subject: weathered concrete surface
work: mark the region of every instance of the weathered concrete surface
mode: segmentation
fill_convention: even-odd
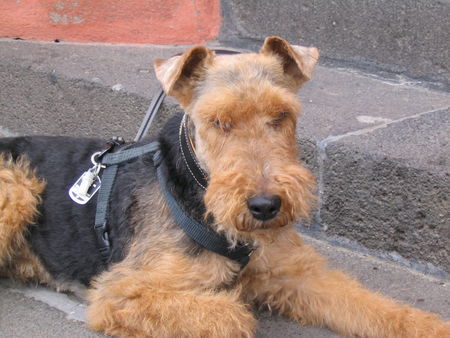
[[[282,36],[297,44],[312,45],[320,47],[323,56],[362,65],[374,65],[392,71],[408,74],[414,77],[430,78],[445,82],[450,79],[450,42],[447,35],[450,30],[450,2],[443,0],[382,0],[370,1],[348,0],[317,0],[313,1],[283,0],[278,1],[262,0],[222,0],[222,7],[224,22],[219,40],[224,43],[232,43],[243,46],[250,44],[259,44],[266,36],[275,35]]]
[[[450,271],[450,183],[450,108],[423,115],[387,125],[370,133],[346,137],[329,145],[325,150],[322,204],[320,213],[321,223],[326,229],[327,233],[341,236],[355,240],[367,247],[399,254],[408,259],[426,261]]]
[[[445,110],[450,106],[450,94],[421,88],[418,83],[405,82],[403,78],[382,79],[352,70],[324,67],[319,65],[312,80],[299,91],[304,113],[299,122],[298,137],[301,144],[303,157],[316,174],[319,184],[319,194],[323,202],[330,203],[317,214],[313,228],[317,230],[327,227],[329,235],[334,234],[388,253],[395,249],[394,258],[404,256],[411,260],[433,262],[449,272],[442,227],[450,222],[448,212],[439,217],[443,201],[436,196],[445,196],[448,185],[439,171],[448,170],[449,163],[441,159],[447,155],[435,150],[438,139],[444,150],[447,137],[443,124],[444,113],[434,118],[434,111]],[[158,86],[151,65],[153,59],[172,55],[188,47],[135,46],[35,43],[22,41],[0,40],[0,128],[24,134],[36,133],[108,137],[120,135],[132,140]],[[415,195],[418,190],[422,194],[409,207],[409,211],[405,214],[383,211],[392,209],[391,199]],[[371,226],[360,232],[361,217],[360,204],[368,203],[368,198],[379,201],[376,211],[370,214]],[[381,188],[372,176],[375,172],[366,169],[375,165],[382,169],[376,173],[387,176],[376,178],[391,186],[386,188],[389,198],[378,196]],[[168,99],[167,104],[152,130],[157,130],[161,124],[177,107]],[[392,237],[387,241],[379,241],[374,245],[377,234],[391,234],[395,222],[395,228],[406,230],[407,235]],[[429,118],[436,125],[419,137],[411,137],[407,142],[396,135],[415,135],[416,130],[426,126]],[[340,195],[345,197],[353,211],[342,213]],[[388,123],[390,130],[396,126],[395,132],[373,137]],[[409,130],[405,118],[419,118],[418,125]],[[414,249],[418,234],[418,229],[425,234],[422,245]],[[404,173],[402,185],[389,183],[396,180],[395,171]],[[360,200],[353,194],[354,190],[365,188]],[[420,252],[419,248],[435,247],[427,260],[428,251]],[[441,163],[434,171],[431,167],[431,163]],[[415,217],[425,210],[427,217]],[[358,173],[357,180],[352,181],[352,173]],[[399,162],[399,154],[409,154]],[[423,270],[438,271],[425,265]],[[342,189],[353,187],[343,194]],[[424,162],[427,167],[417,167]],[[393,187],[402,187],[401,192]],[[386,215],[393,216],[392,222]],[[406,214],[403,224],[399,225]]]
[[[308,236],[303,236],[307,243],[313,246],[329,259],[331,267],[344,270],[372,290],[380,292],[395,299],[424,310],[440,314],[444,320],[450,320],[450,285],[448,281],[430,277],[397,265],[365,255],[331,245],[325,242],[316,240]],[[80,322],[75,322],[66,317],[73,318],[72,310],[75,300],[64,295],[53,293],[41,288],[23,288],[0,279],[0,337],[30,337],[31,332],[33,337],[96,337],[101,336],[87,330]],[[259,322],[256,338],[284,338],[303,337],[307,338],[318,337],[334,338],[340,336],[328,330],[309,327],[301,327],[292,321],[263,312],[257,314]],[[60,312],[54,309],[55,306],[66,312]],[[80,309],[85,308],[80,304]],[[77,315],[74,319],[81,317]],[[51,304],[51,308],[46,304]]]
[[[154,59],[168,57],[188,47],[141,46],[127,47],[128,46],[81,44],[24,42],[4,39],[0,41],[0,126],[24,134],[41,134],[110,137],[114,135],[120,135],[130,140],[134,137],[149,105],[151,98],[159,88],[151,65]],[[166,99],[170,106],[174,105],[174,100]]]
[[[329,137],[343,135],[397,120],[401,118],[450,106],[450,95],[440,92],[435,92],[419,87],[417,82],[405,82],[400,78],[396,80],[386,80],[378,78],[372,78],[364,74],[345,69],[337,69],[326,67],[317,67],[310,82],[306,83],[299,93],[303,108],[302,115],[299,122],[298,137],[318,141],[323,140]]]
[[[68,319],[67,314],[56,309],[43,302],[34,299],[29,295],[27,296],[15,289],[8,288],[0,278],[0,337],[17,338],[51,338],[74,337],[85,338],[104,337],[93,332],[86,328],[84,323],[79,321]]]
[[[150,98],[158,87],[154,74],[152,65],[154,59],[168,57],[185,50],[190,46],[133,45],[93,44],[71,43],[54,43],[23,41],[17,41],[9,39],[0,39],[0,64],[7,66],[11,65],[20,66],[27,69],[48,74],[54,71],[56,77],[64,77],[70,79],[81,79],[108,87],[116,86],[119,91],[137,94]]]
[[[0,80],[2,84],[0,96],[0,125],[21,134],[42,134],[110,137],[112,135],[122,135],[124,130],[128,131],[128,136],[134,131],[136,132],[149,100],[136,95],[123,92],[115,92],[110,88],[102,86],[97,83],[74,79],[69,79],[55,75],[50,72],[38,72],[20,66],[0,64]]]

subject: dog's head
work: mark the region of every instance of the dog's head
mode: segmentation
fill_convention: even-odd
[[[311,79],[311,74],[319,56],[318,49],[292,45],[278,37],[268,37],[258,54],[217,55],[211,50],[202,46],[194,47],[179,56],[155,61],[156,74],[166,93],[176,98],[184,109],[193,125],[192,136],[198,159],[209,176],[209,183],[204,197],[208,213],[212,214],[218,225],[224,229],[246,232],[258,229],[276,228],[290,224],[295,220],[309,215],[313,197],[314,180],[312,174],[299,163],[296,136],[296,125],[300,110],[296,94],[303,83]]]

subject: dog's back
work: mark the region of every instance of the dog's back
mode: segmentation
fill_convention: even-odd
[[[27,256],[39,253],[39,258],[34,260],[42,263],[54,279],[64,281],[78,281],[87,285],[91,278],[107,267],[101,258],[93,229],[95,215],[96,195],[89,203],[82,205],[74,203],[68,196],[69,189],[82,173],[92,166],[91,155],[105,146],[105,140],[81,138],[41,136],[27,136],[0,139],[0,154],[2,154],[0,165],[0,199],[7,202],[10,210],[20,210],[20,204],[27,204],[26,217],[17,217],[16,222],[1,221],[5,216],[5,207],[0,206],[0,260],[16,261],[10,268],[16,265],[18,259],[11,257],[20,252],[19,247],[28,247]],[[125,242],[129,235],[128,224],[117,224],[122,221],[116,218],[109,223],[111,240]],[[118,261],[123,255],[122,245],[117,245],[112,257],[112,261]],[[17,270],[14,274],[20,279],[29,279],[29,273],[25,275]],[[127,187],[132,188],[128,183],[119,188],[128,196]],[[32,186],[36,186],[35,193],[30,193]],[[26,195],[33,199],[33,203],[26,199]],[[35,226],[27,226],[35,222]]]

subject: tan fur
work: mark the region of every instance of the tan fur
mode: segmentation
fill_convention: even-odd
[[[320,57],[317,48],[292,45],[288,44],[284,39],[277,37],[267,37],[261,49],[261,54],[277,55],[281,57],[284,70],[293,80],[297,88],[307,81],[312,79],[312,73],[316,63]]]
[[[174,255],[167,259],[171,262],[169,271],[163,268],[163,272],[155,270],[150,271],[130,269],[121,264],[112,271],[104,274],[95,283],[96,291],[91,293],[89,299],[91,303],[88,313],[90,327],[108,334],[130,337],[251,337],[255,327],[255,321],[252,315],[245,305],[239,301],[239,294],[237,290],[229,291],[200,290],[196,288],[194,281],[184,282],[187,288],[179,285],[186,271],[186,264],[182,257]],[[172,275],[178,268],[180,273]],[[182,259],[180,263],[175,263],[178,259]]]
[[[180,56],[176,56],[165,62],[167,60],[158,59],[154,62],[157,78],[162,84],[165,91],[168,95],[173,95],[176,93],[178,101],[183,105],[188,103],[192,99],[194,83],[198,78],[202,69],[209,65],[214,53],[205,47],[201,46],[197,46],[192,48]]]
[[[41,199],[40,195],[43,191],[45,187],[45,183],[38,179],[30,168],[28,161],[22,157],[15,161],[9,156],[0,155],[0,266],[3,269],[14,260],[17,263],[13,269],[15,277],[21,280],[26,280],[30,278],[34,278],[34,274],[41,274],[43,270],[41,266],[27,248],[24,236],[29,225],[33,223],[34,218],[37,213],[37,207]]]
[[[238,263],[206,250],[187,254],[183,236],[174,224],[158,185],[142,189],[131,213],[131,223],[135,232],[125,258],[95,279],[88,293],[88,323],[92,329],[124,337],[253,337],[256,323],[250,307],[266,305],[301,324],[324,325],[347,336],[372,337],[450,337],[450,325],[439,320],[437,316],[409,307],[367,290],[341,272],[330,270],[323,257],[302,242],[294,227],[295,220],[308,216],[314,205],[314,176],[299,162],[295,131],[300,109],[296,96],[297,89],[310,78],[318,56],[317,49],[290,45],[282,38],[270,37],[265,42],[260,53],[231,56],[217,56],[205,47],[194,47],[181,56],[155,62],[156,74],[167,93],[177,98],[189,116],[189,128],[199,161],[210,178],[205,196],[206,212],[214,217],[216,230],[225,234],[232,242],[247,241],[258,246],[249,263],[241,272]],[[8,239],[0,243],[0,259],[10,259],[23,241],[22,233],[32,220],[43,185],[33,177],[26,164],[3,161],[0,167],[0,182],[14,198],[3,199],[0,209],[6,216],[0,215],[0,238]],[[277,194],[282,200],[280,212],[274,219],[262,222],[253,218],[246,205],[248,199],[257,194]],[[24,194],[30,197],[24,205],[18,198]],[[21,210],[19,218],[16,209]]]
[[[15,280],[23,283],[40,284],[45,284],[53,287],[58,290],[65,291],[73,291],[68,288],[60,288],[58,284],[52,278],[42,264],[40,260],[30,249],[25,243],[21,248],[16,251],[11,262],[7,265],[0,269],[2,275],[7,276]]]
[[[251,264],[239,280],[243,286],[246,301],[268,306],[282,314],[301,323],[316,326],[326,326],[346,336],[376,337],[450,337],[450,325],[439,320],[436,315],[423,312],[395,302],[379,294],[366,290],[357,282],[339,271],[329,269],[324,259],[312,248],[304,244],[293,228],[287,228],[275,242],[262,246],[262,250],[256,252]]]

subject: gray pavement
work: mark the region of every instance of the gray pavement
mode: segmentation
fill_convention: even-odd
[[[83,313],[85,308],[76,298],[54,292],[44,288],[25,288],[10,281],[0,279],[0,337],[15,337],[19,338],[36,337],[97,337],[102,336],[88,330],[85,326]],[[391,263],[326,243],[304,235],[306,242],[313,246],[329,259],[331,267],[341,269],[356,278],[369,288],[375,291],[380,292],[397,300],[427,311],[438,313],[446,320],[450,320],[450,283],[446,280],[437,279]],[[257,338],[324,337],[329,338],[340,336],[324,328],[302,327],[291,321],[265,312],[255,314],[259,317],[259,324],[257,334]]]
[[[33,297],[33,293],[39,291],[34,289],[25,290],[20,286],[15,287],[12,283],[7,283],[7,281],[0,279],[0,337],[9,338],[19,338],[82,337],[97,337],[102,336],[92,332],[84,326],[84,322],[69,318],[70,313],[66,313],[48,304],[47,296],[51,299],[52,292],[45,297],[38,300]],[[67,297],[60,302],[71,302]],[[58,297],[63,295],[56,294]]]

